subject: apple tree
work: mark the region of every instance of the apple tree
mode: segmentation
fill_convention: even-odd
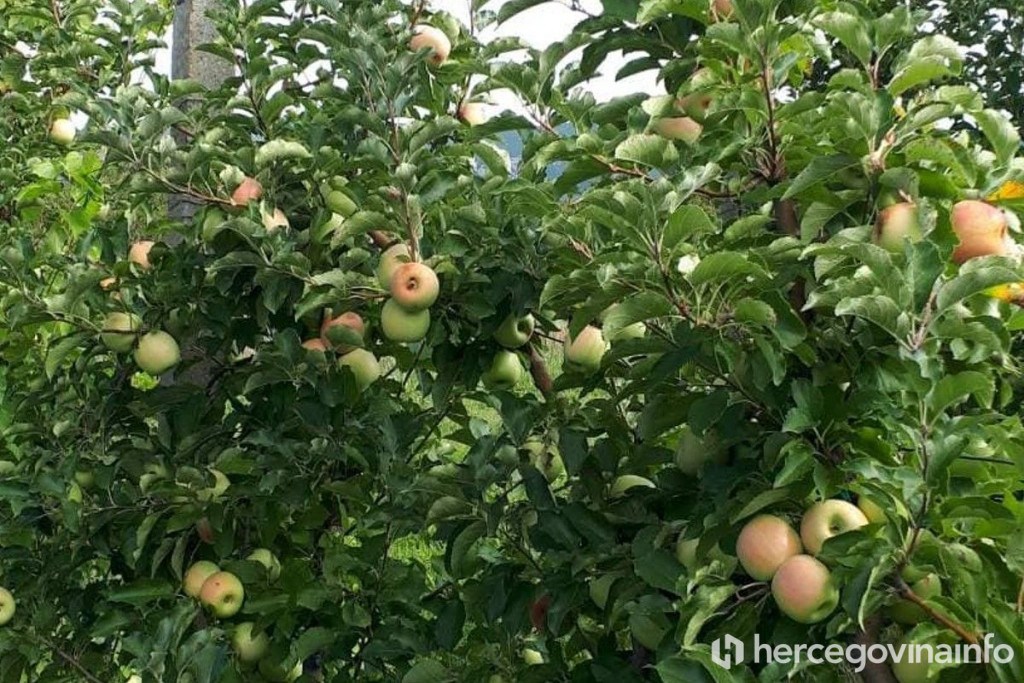
[[[962,79],[963,50],[948,37],[917,34],[928,13],[855,2],[772,0],[609,1],[542,50],[518,38],[482,38],[544,8],[535,0],[471,6],[469,19],[423,3],[318,0],[223,2],[209,16],[217,40],[197,47],[235,74],[214,88],[160,74],[153,59],[174,9],[169,2],[0,0],[0,355],[0,587],[0,681],[518,681],[1024,681],[1024,448],[1018,364],[1024,281],[1016,235],[1024,188],[1018,128]],[[728,669],[713,660],[711,643],[724,635],[776,644],[992,644],[1013,657],[988,664],[745,663]],[[619,50],[627,59],[618,76],[655,71],[660,89],[598,102],[583,86]]]

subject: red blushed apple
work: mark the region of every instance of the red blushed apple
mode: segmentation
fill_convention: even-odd
[[[802,552],[801,541],[794,529],[784,520],[776,516],[764,514],[756,517],[747,523],[741,531],[736,544],[736,554],[745,571],[754,579],[764,581],[771,579],[782,564],[790,558]]]
[[[424,264],[416,262],[401,264],[395,269],[390,282],[390,289],[392,297],[399,306],[408,311],[419,311],[429,307],[437,300],[439,293],[439,281],[435,272],[429,267]]]
[[[323,352],[327,352],[328,347],[321,338],[316,338],[307,340],[302,343],[302,347],[308,351]]]
[[[245,595],[243,586],[238,577],[229,572],[221,571],[211,575],[204,583],[199,595],[200,602],[219,618],[228,618],[235,615],[241,608]]]
[[[985,202],[976,200],[963,200],[953,206],[950,217],[953,230],[959,241],[952,255],[954,263],[961,264],[972,258],[989,255],[1006,255],[1012,242],[1007,242],[1008,221],[1006,215],[1000,209]]]
[[[839,592],[833,581],[828,568],[818,560],[808,555],[795,555],[784,562],[773,577],[771,586],[773,598],[781,611],[795,621],[805,624],[810,624],[820,622],[833,612],[839,602]]]
[[[722,20],[728,19],[732,16],[734,9],[731,0],[713,0],[712,6],[713,8],[713,13],[717,19]]]
[[[188,596],[195,598],[199,597],[203,585],[208,578],[221,570],[215,563],[205,560],[201,560],[190,566],[183,578],[183,589]]]
[[[320,332],[323,343],[328,347],[334,346],[341,353],[346,353],[357,347],[350,344],[341,343],[336,345],[332,344],[329,334],[330,330],[335,327],[342,327],[346,328],[354,334],[361,338],[365,335],[365,324],[361,316],[354,312],[349,311],[341,314],[336,317],[325,319],[321,326]]]
[[[487,122],[489,118],[487,108],[485,104],[478,102],[466,102],[459,107],[458,114],[459,119],[464,123],[470,126],[480,125]]]
[[[920,241],[921,237],[917,206],[909,202],[900,202],[887,207],[880,212],[875,226],[874,237],[875,243],[888,251],[896,253],[902,253],[904,242],[908,241],[915,242]]]
[[[544,594],[530,605],[530,620],[532,625],[535,630],[539,631],[543,630],[546,624],[547,616],[551,603],[551,599],[550,595]]]
[[[254,178],[250,177],[245,177],[232,193],[231,202],[234,206],[244,207],[248,206],[251,202],[259,200],[263,194],[263,188],[260,182]]]
[[[417,52],[423,49],[429,48],[428,59],[432,65],[438,66],[447,60],[452,48],[451,42],[446,34],[439,29],[429,25],[421,24],[414,28],[414,33],[409,44],[410,49]]]

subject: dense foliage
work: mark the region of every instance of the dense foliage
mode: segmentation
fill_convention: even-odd
[[[514,0],[495,12],[474,2],[472,24],[396,0],[227,3],[213,16],[219,39],[203,49],[234,64],[237,76],[214,90],[157,74],[151,61],[173,7],[134,0],[0,0],[0,583],[17,598],[17,614],[0,632],[0,681],[281,681],[299,663],[305,681],[634,681],[853,680],[845,666],[722,668],[711,662],[709,644],[724,633],[781,642],[949,642],[988,634],[1017,653],[1011,664],[945,666],[942,681],[1024,681],[1024,430],[1015,340],[1024,323],[1013,288],[1024,278],[1016,252],[954,262],[953,203],[986,197],[1011,214],[1022,206],[1024,168],[1015,124],[962,82],[963,55],[951,38],[917,35],[923,16],[900,7],[877,17],[866,2],[735,0],[732,16],[704,0],[608,1],[563,41],[538,51],[513,38],[481,43],[476,36],[539,2]],[[823,498],[872,501],[881,511],[871,524],[836,537],[819,554],[842,593],[837,610],[815,626],[782,616],[767,584],[744,575],[734,551],[745,521],[766,511],[792,521]],[[437,272],[442,288],[423,342],[400,344],[381,335],[381,250],[400,239]],[[117,353],[101,340],[108,314],[122,312],[178,341],[182,363],[159,378],[138,371],[138,352]],[[181,591],[183,573],[197,560],[210,560],[242,579],[246,599],[239,615],[219,620]],[[615,49],[628,52],[627,73],[658,68],[668,94],[640,93],[600,104],[579,88]],[[383,375],[369,385],[334,353],[304,348],[331,316],[358,311],[370,331],[332,340],[365,347],[381,360]],[[516,352],[524,377],[510,388],[481,383],[499,349],[493,335],[509,315],[536,317],[538,333]],[[885,249],[871,238],[880,209],[900,200],[916,203],[926,238]],[[561,338],[580,338],[591,324],[611,342],[597,372],[562,362]],[[461,106],[504,88],[524,105],[472,127],[458,118]],[[258,674],[239,661],[230,637],[242,621],[271,637]],[[441,28],[454,46],[440,66],[407,46],[416,24]],[[910,573],[939,575],[943,586],[911,620],[891,616],[912,595]],[[678,101],[702,127],[695,141],[666,138]],[[47,134],[69,112],[84,129],[65,147]],[[240,202],[235,189],[248,177],[262,184],[263,201]],[[147,268],[127,258],[132,243],[154,239]],[[262,547],[280,560],[280,572],[248,557]],[[892,680],[870,667],[865,680]],[[267,219],[280,207],[289,225]]]

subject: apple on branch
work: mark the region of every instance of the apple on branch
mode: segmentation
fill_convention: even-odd
[[[151,266],[149,255],[156,242],[149,240],[141,240],[132,244],[129,250],[129,260],[143,270],[149,270]]]
[[[413,30],[413,35],[408,46],[415,52],[425,49],[429,50],[427,58],[432,65],[438,66],[447,60],[452,48],[451,42],[447,35],[439,29],[426,24],[419,24]]]
[[[352,311],[347,311],[335,317],[327,316],[320,327],[320,338],[325,348],[333,348],[343,354],[360,347],[353,344],[343,343],[347,337],[352,341],[363,340],[365,333],[365,323],[360,315]],[[335,329],[339,331],[332,334]]]
[[[494,339],[502,346],[508,349],[516,349],[525,345],[530,339],[534,333],[536,322],[532,314],[528,314],[518,317],[513,314],[509,314],[494,333]]]
[[[520,380],[523,375],[523,368],[516,353],[512,351],[503,350],[496,353],[489,368],[482,377],[485,386],[493,390],[508,390],[513,388]]]
[[[175,339],[169,334],[159,329],[142,335],[134,352],[134,359],[139,368],[150,375],[157,376],[162,375],[180,362],[180,349]]]
[[[218,618],[229,618],[239,611],[244,601],[245,594],[243,585],[237,576],[229,572],[219,571],[209,576],[203,584],[199,596],[200,602]]]
[[[790,558],[802,552],[803,548],[799,537],[793,528],[784,520],[772,515],[762,514],[749,521],[742,529],[736,543],[736,554],[744,570],[753,578],[760,581],[766,581],[772,578],[783,563]]]
[[[51,125],[49,133],[51,139],[56,143],[63,146],[68,146],[73,142],[76,136],[76,128],[70,119],[62,117],[54,119]]]
[[[251,622],[244,622],[237,625],[232,632],[231,643],[236,655],[241,662],[248,664],[256,663],[263,658],[269,649],[270,643],[269,638],[265,632],[255,632],[255,624]]]
[[[953,230],[959,240],[952,256],[954,263],[961,264],[975,257],[990,255],[1007,255],[1014,244],[1008,238],[1008,230],[1009,222],[1005,213],[996,207],[983,201],[973,200],[963,200],[953,206],[950,217]]]
[[[439,293],[439,281],[433,269],[423,263],[415,262],[410,262],[398,265],[391,277],[389,285],[393,300],[406,311],[420,311],[430,307],[437,300]]]
[[[806,550],[812,555],[818,555],[821,551],[825,541],[833,537],[869,524],[867,517],[858,507],[844,500],[832,499],[813,504],[805,513],[801,521],[800,536]]]
[[[141,325],[141,320],[134,314],[122,312],[112,312],[106,316],[103,322],[101,336],[102,343],[113,352],[123,353],[131,350]]]
[[[409,247],[403,243],[396,243],[387,248],[382,254],[376,272],[379,285],[386,289],[390,289],[391,278],[398,267],[406,263],[409,263],[411,258]]]
[[[380,377],[381,369],[377,359],[372,352],[365,349],[357,348],[342,356],[338,362],[339,367],[348,367],[354,375],[359,391],[363,391]]]
[[[588,373],[596,372],[600,368],[602,359],[607,349],[607,344],[600,329],[589,325],[582,329],[575,338],[566,335],[564,351],[564,357],[567,365],[575,369]]]
[[[201,560],[190,566],[183,578],[183,589],[187,595],[193,598],[199,598],[203,585],[208,578],[220,571],[220,567],[211,561]]]
[[[834,611],[839,601],[839,590],[834,584],[830,572],[826,566],[818,560],[808,555],[799,554],[789,558],[779,567],[772,579],[771,587],[773,598],[781,611],[795,621],[805,624],[819,623]]]
[[[918,208],[914,203],[906,202],[899,202],[884,208],[879,214],[874,231],[874,242],[888,251],[895,253],[902,253],[904,242],[918,242],[922,237]]]
[[[16,602],[14,597],[10,591],[5,588],[0,587],[0,626],[4,626],[12,620],[16,611]]]
[[[409,310],[401,306],[393,297],[384,303],[381,314],[381,329],[385,337],[390,340],[402,343],[412,343],[422,340],[426,335],[429,329],[431,320],[429,309],[417,310]]]

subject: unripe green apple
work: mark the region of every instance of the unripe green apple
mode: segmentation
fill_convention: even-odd
[[[0,627],[8,624],[14,617],[16,610],[16,602],[14,597],[10,591],[5,588],[0,587]]]
[[[712,432],[708,432],[703,438],[694,434],[687,424],[681,431],[674,455],[674,461],[678,469],[684,474],[691,476],[699,476],[709,461],[720,462],[726,453],[720,446],[717,439]]]
[[[381,329],[387,339],[402,343],[410,343],[422,340],[426,335],[429,329],[431,320],[429,309],[414,311],[406,310],[393,299],[389,299],[383,306],[381,314]]]
[[[450,40],[444,32],[430,25],[420,24],[413,28],[413,35],[409,44],[410,49],[415,52],[425,49],[430,49],[427,58],[432,65],[437,66],[447,60],[452,48]]]
[[[906,202],[900,202],[886,207],[880,212],[875,226],[874,235],[875,243],[888,251],[895,253],[902,253],[904,241],[917,242],[922,239],[922,235],[919,222],[918,208],[914,203]]]
[[[259,664],[259,672],[265,679],[271,683],[289,683],[298,679],[303,673],[303,666],[302,662],[298,662],[291,670],[286,670],[280,663],[272,662],[268,659],[262,659]]]
[[[795,621],[805,624],[819,623],[833,612],[839,601],[839,590],[834,584],[828,568],[818,560],[808,555],[796,555],[783,562],[774,575],[771,586],[773,598],[781,611]]]
[[[635,488],[656,488],[655,484],[647,478],[638,475],[630,474],[625,474],[617,477],[612,483],[609,490],[609,495],[614,498],[623,496],[629,490]]]
[[[890,616],[898,623],[908,625],[914,625],[928,619],[927,615],[923,609],[914,602],[902,598],[895,601],[889,609]],[[918,597],[926,600],[942,596],[942,585],[940,577],[934,573],[929,573],[909,584],[911,589]],[[905,581],[910,581],[909,574],[905,571],[903,577]]]
[[[158,376],[168,371],[180,362],[180,349],[173,337],[164,331],[157,330],[147,333],[140,338],[134,353],[134,359],[139,368],[151,375]]]
[[[912,661],[909,652],[916,645],[907,640],[893,646],[896,652],[902,652],[902,656],[897,656],[891,664],[891,671],[899,683],[934,683],[939,680],[939,672],[929,675],[929,661]]]
[[[854,505],[846,501],[837,499],[830,499],[813,504],[805,513],[801,521],[800,534],[804,548],[812,555],[818,555],[821,551],[825,541],[833,537],[869,524],[868,519],[861,510]]]
[[[211,561],[202,560],[193,564],[186,572],[183,578],[183,589],[187,595],[193,598],[199,598],[203,585],[208,578],[220,571],[220,567]]]
[[[333,318],[327,317],[321,325],[320,334],[321,338],[327,347],[332,347],[342,354],[359,347],[357,344],[362,343],[365,333],[365,323],[360,315],[352,311],[347,311]]]
[[[520,317],[509,314],[494,333],[495,340],[502,346],[509,349],[520,348],[528,342],[534,333],[536,321],[531,314]]]
[[[9,476],[13,474],[17,471],[17,464],[14,462],[6,460],[0,460],[0,477]]]
[[[262,659],[268,651],[270,643],[269,638],[264,632],[254,633],[254,622],[243,622],[235,627],[232,633],[231,642],[234,650],[239,660],[244,663],[253,663]]]
[[[361,392],[381,376],[381,369],[378,361],[372,352],[365,349],[355,349],[340,358],[338,362],[340,367],[348,367],[355,377],[358,388]]]
[[[149,258],[149,254],[156,242],[149,240],[140,240],[132,244],[129,250],[129,260],[144,270],[148,270],[152,267]]]
[[[703,128],[700,123],[689,117],[684,116],[682,117],[671,117],[658,119],[654,124],[654,131],[663,137],[672,140],[679,140],[691,145],[695,143],[699,138],[702,132]]]
[[[266,568],[269,578],[272,580],[279,578],[281,571],[281,565],[278,559],[269,549],[263,548],[257,548],[245,559],[262,564]]]
[[[564,350],[565,363],[574,368],[589,373],[597,371],[600,367],[607,345],[600,329],[589,325],[582,329],[575,339],[571,338],[567,335]]]
[[[507,390],[513,388],[520,380],[523,375],[523,368],[515,352],[504,350],[498,352],[494,357],[490,367],[484,374],[482,378],[486,387],[495,390]]]
[[[245,598],[244,588],[239,578],[230,572],[220,571],[209,576],[203,584],[199,598],[201,603],[219,618],[229,618],[237,613],[241,608]]]
[[[74,125],[68,118],[58,118],[53,120],[49,133],[51,138],[55,143],[65,146],[70,145],[74,140],[76,136],[76,130]]]
[[[762,514],[749,521],[740,532],[736,544],[736,553],[740,563],[749,576],[759,581],[766,581],[772,578],[783,563],[790,558],[802,552],[802,546],[799,536],[785,520],[772,515]]]
[[[390,291],[393,298],[402,308],[408,311],[419,311],[428,308],[437,300],[439,293],[439,281],[435,272],[430,267],[418,262],[411,262],[399,265],[393,272],[390,283]]]
[[[564,463],[555,446],[545,444],[541,439],[530,438],[521,447],[527,452],[530,463],[544,475],[548,482],[553,482],[565,472]]]
[[[133,314],[121,312],[111,312],[105,318],[102,326],[101,341],[110,350],[121,353],[131,350],[141,325],[141,319]]]
[[[537,650],[530,648],[524,648],[523,653],[523,659],[524,663],[530,666],[543,664],[544,662],[543,655]]]
[[[1008,221],[1005,213],[993,205],[977,200],[963,200],[953,206],[950,217],[953,230],[959,241],[952,255],[954,263],[961,264],[972,258],[988,255],[1006,255],[1011,244],[1006,239],[1008,232]]]
[[[376,271],[378,282],[382,288],[390,289],[391,279],[396,269],[401,265],[410,262],[410,251],[407,245],[403,243],[397,243],[387,248],[382,254]]]
[[[868,521],[873,524],[879,524],[886,523],[887,518],[883,509],[873,501],[862,495],[858,497],[857,505]]]

